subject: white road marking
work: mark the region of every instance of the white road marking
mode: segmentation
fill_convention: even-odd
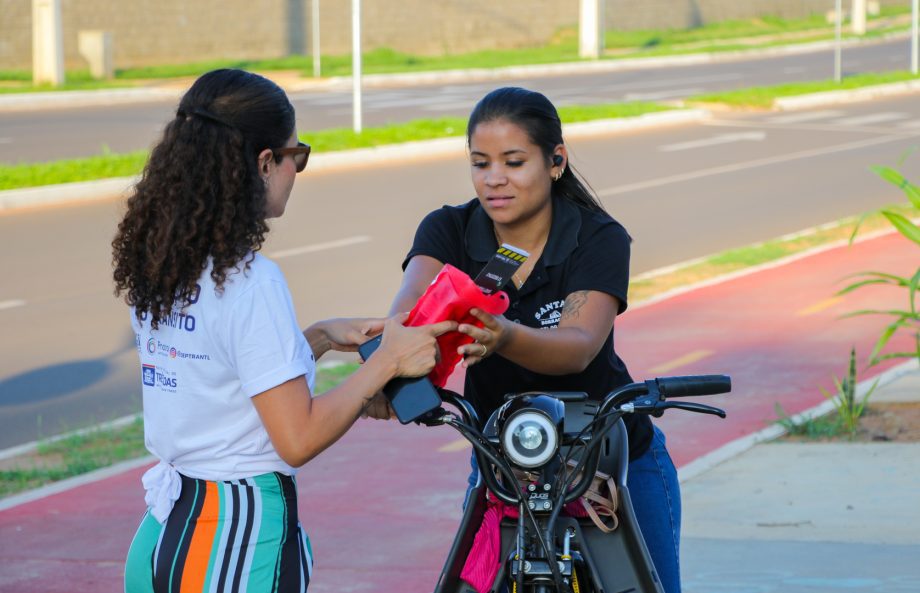
[[[674,89],[657,92],[645,93],[628,93],[622,96],[624,101],[652,101],[675,97],[699,94],[703,92],[703,88],[685,88],[683,89]]]
[[[23,306],[27,303],[23,300],[13,299],[14,300],[0,301],[0,310],[10,309]]]
[[[633,82],[604,85],[595,90],[604,91],[614,91],[634,89],[646,89],[668,87],[690,84],[694,85],[702,83],[743,79],[743,75],[739,73],[727,73],[720,75],[689,77],[668,79],[648,80],[641,82]]]
[[[684,173],[605,189],[598,192],[599,197],[606,197],[658,187],[727,173],[731,173],[785,162],[848,151],[887,143],[904,141],[905,135],[876,137],[824,148],[814,149],[759,159]]]
[[[801,113],[796,113],[783,115],[771,118],[767,120],[770,123],[784,124],[809,122],[824,119],[845,115],[845,111],[833,110],[816,111]]]
[[[333,241],[273,252],[266,256],[276,259],[311,253],[364,243],[371,241],[371,237],[361,235]]]
[[[460,109],[469,109],[471,104],[471,100],[466,100],[464,101],[443,102],[439,103],[433,102],[430,104],[423,106],[422,110],[431,111],[442,111]]]
[[[909,117],[909,114],[898,112],[883,112],[846,118],[834,121],[834,125],[855,126],[859,126],[899,120]]]
[[[899,125],[903,128],[913,129],[920,128],[920,120],[913,120],[911,121],[905,122]]]
[[[723,134],[700,140],[677,143],[659,146],[658,150],[664,152],[669,152],[680,151],[713,146],[736,142],[747,141],[763,141],[766,137],[766,132],[760,131],[745,132],[730,134]]]

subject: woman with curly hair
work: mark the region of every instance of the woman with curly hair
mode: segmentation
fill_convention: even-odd
[[[457,328],[450,322],[418,328],[403,327],[404,314],[390,319],[336,319],[317,322],[301,332],[286,283],[277,265],[258,253],[268,230],[266,219],[282,215],[297,173],[306,167],[310,147],[298,142],[293,107],[279,86],[258,75],[238,70],[217,70],[199,78],[182,99],[159,144],[153,150],[113,242],[115,291],[129,304],[140,357],[146,446],[160,461],[143,476],[148,508],[129,550],[125,578],[126,592],[173,591],[305,591],[313,567],[309,542],[298,521],[294,471],[341,437],[362,413],[384,416],[388,413],[373,397],[393,377],[425,375],[434,367],[437,335]],[[319,397],[313,397],[315,360],[330,349],[351,351],[382,329],[384,337],[378,352],[340,386]]]

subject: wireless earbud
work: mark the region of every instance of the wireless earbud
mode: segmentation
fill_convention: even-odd
[[[555,166],[559,166],[563,164],[563,159],[562,155],[557,154],[552,157],[552,161]]]

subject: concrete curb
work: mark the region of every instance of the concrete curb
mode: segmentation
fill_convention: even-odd
[[[848,90],[841,90],[829,91],[791,97],[785,97],[774,100],[773,108],[783,111],[791,111],[828,105],[843,104],[866,101],[879,98],[895,96],[913,93],[920,91],[920,80],[884,84]]]
[[[656,57],[612,58],[588,62],[568,62],[549,64],[513,66],[490,69],[475,69],[421,72],[417,73],[368,75],[361,79],[368,88],[498,80],[502,79],[575,74],[584,74],[705,64],[728,62],[753,58],[766,58],[815,52],[834,48],[836,43],[832,40],[753,49],[719,52],[688,54]],[[293,91],[328,89],[351,89],[352,77],[333,77],[319,84],[313,82],[289,87]],[[845,40],[841,46],[872,45],[907,37],[907,33],[897,33],[869,40]]]
[[[120,474],[156,461],[155,457],[147,456],[125,461],[84,474],[79,475],[32,490],[23,492],[0,500],[0,512],[37,500]]]
[[[137,103],[175,101],[179,99],[184,91],[178,89],[158,88],[122,88],[120,89],[61,91],[51,92],[42,92],[0,95],[0,112],[37,111],[41,110],[116,105]]]
[[[311,156],[310,169],[313,173],[347,167],[380,165],[409,158],[434,158],[453,155],[463,155],[465,151],[465,137],[460,136],[369,148],[322,153]],[[91,201],[126,196],[140,177],[122,177],[110,179],[0,191],[0,212],[31,206]],[[709,111],[698,109],[685,109],[644,114],[635,117],[598,120],[564,125],[563,131],[567,138],[590,137],[674,125],[698,122],[710,117]]]
[[[770,441],[782,436],[786,432],[779,424],[774,424],[764,429],[744,437],[735,440],[691,462],[678,469],[678,478],[682,483],[692,479],[708,471],[716,466],[749,450],[759,443]],[[909,360],[886,371],[871,379],[864,380],[858,383],[855,395],[860,398],[877,383],[879,388],[892,383],[909,373],[917,369],[917,361]],[[828,400],[818,405],[792,417],[792,422],[798,424],[808,419],[818,417],[828,413],[834,409],[834,401]]]
[[[840,239],[774,260],[751,266],[667,291],[631,305],[631,309],[636,309],[648,306],[680,295],[766,270],[777,268],[801,259],[844,246],[849,243],[849,239]],[[712,254],[649,271],[630,278],[630,283],[656,277],[683,269],[705,261],[717,254]],[[856,244],[890,234],[897,233],[896,229],[885,228],[858,235],[852,242]],[[782,241],[810,235],[822,229],[830,227],[830,225],[822,225],[780,237],[776,240]],[[761,242],[749,246],[755,247],[765,244]]]

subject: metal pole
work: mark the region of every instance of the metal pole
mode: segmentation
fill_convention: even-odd
[[[352,23],[353,61],[352,65],[353,73],[353,130],[357,133],[362,132],[361,71],[362,66],[361,57],[361,4],[360,0],[352,0]]]
[[[916,75],[918,72],[918,21],[920,21],[920,0],[912,0],[912,40],[911,63],[911,72]]]
[[[835,49],[835,63],[834,76],[837,83],[841,82],[841,66],[842,20],[842,0],[836,0],[835,16],[836,18],[836,30],[835,34],[836,38]]]
[[[311,0],[312,13],[311,18],[312,55],[313,59],[313,76],[318,79],[321,75],[321,57],[320,34],[320,0]]]

